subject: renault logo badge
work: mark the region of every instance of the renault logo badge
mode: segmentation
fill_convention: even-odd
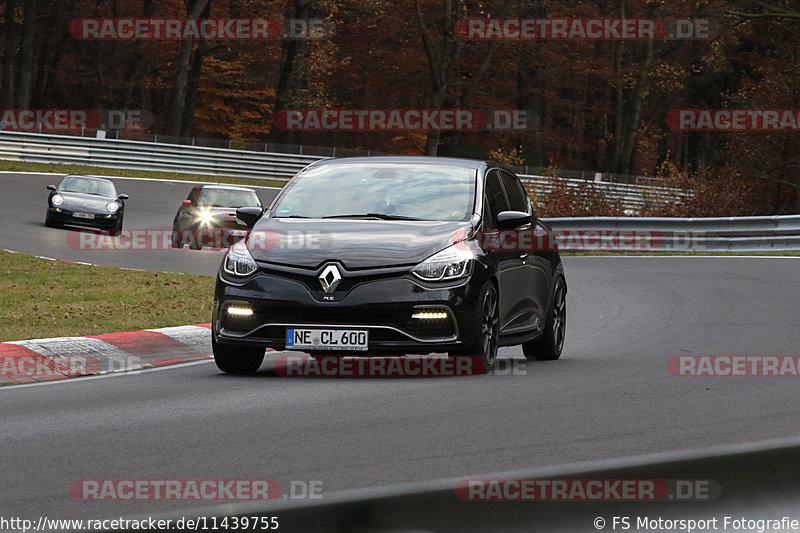
[[[339,270],[336,265],[331,264],[324,268],[318,279],[322,288],[326,294],[333,293],[342,279]]]

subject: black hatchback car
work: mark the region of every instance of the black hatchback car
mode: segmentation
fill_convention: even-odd
[[[254,230],[226,253],[218,275],[213,305],[212,346],[218,368],[231,373],[255,373],[263,360],[266,346],[278,350],[298,350],[312,354],[393,355],[441,353],[482,356],[487,370],[493,369],[499,346],[521,344],[525,357],[548,360],[559,358],[565,337],[567,287],[561,259],[555,246],[530,244],[520,248],[518,235],[550,235],[550,229],[536,218],[523,185],[512,172],[494,163],[460,159],[417,157],[371,157],[322,160],[307,167],[290,180],[265,213],[253,208],[238,209],[237,217]]]
[[[261,201],[253,189],[238,186],[216,185],[195,186],[178,209],[173,221],[172,240],[172,248],[182,248],[186,243],[195,250],[207,245],[219,247],[234,242],[247,234],[247,230],[238,223],[236,217],[236,209],[240,207],[262,207]]]
[[[47,189],[51,191],[48,197],[48,205],[45,221],[46,227],[60,227],[64,225],[70,225],[119,231],[123,228],[125,201],[129,197],[124,194],[118,194],[113,183],[107,179],[76,175],[66,175],[57,186],[48,184]]]

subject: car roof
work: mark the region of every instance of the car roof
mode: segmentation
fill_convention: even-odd
[[[402,164],[416,164],[438,166],[445,166],[478,169],[490,166],[500,166],[492,162],[473,159],[445,157],[423,156],[372,156],[370,157],[357,157],[335,158],[324,159],[313,163],[309,166],[325,165],[368,164],[385,164],[389,163]]]
[[[112,184],[113,186],[113,181],[103,178],[91,176],[77,175],[73,174],[69,174],[64,176],[65,177],[61,180],[68,178],[78,178],[90,180],[106,182]]]
[[[194,187],[195,190],[200,189],[211,189],[232,190],[247,191],[251,192],[255,192],[253,189],[245,187],[232,185],[231,186],[223,185],[204,185],[202,186],[198,186]]]

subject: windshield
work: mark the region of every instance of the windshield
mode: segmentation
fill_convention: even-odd
[[[63,179],[58,188],[59,192],[67,192],[88,194],[112,198],[117,197],[114,185],[110,182],[101,180],[70,176]]]
[[[222,189],[204,189],[201,194],[198,202],[199,206],[210,207],[234,208],[245,207],[261,207],[261,204],[255,192],[248,190]]]
[[[350,165],[334,165],[312,168],[296,177],[272,209],[273,218],[297,217],[310,218],[346,217],[366,216],[380,218],[402,218],[447,221],[467,221],[473,213],[476,170],[467,168],[402,164],[354,164]]]

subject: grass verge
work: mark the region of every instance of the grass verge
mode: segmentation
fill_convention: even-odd
[[[215,278],[210,276],[170,273],[146,272],[75,264],[0,251],[0,342],[38,338],[90,335],[111,332],[127,331],[210,322]]]
[[[0,161],[0,172],[29,172],[78,174],[158,179],[165,179],[183,181],[191,181],[271,187],[283,187],[285,182],[276,180],[190,174],[167,172],[146,171],[78,165],[35,163],[12,161]]]

